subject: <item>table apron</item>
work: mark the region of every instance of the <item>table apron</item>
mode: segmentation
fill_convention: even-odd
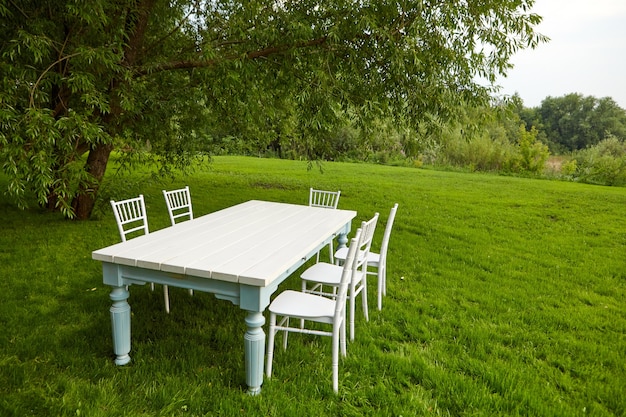
[[[128,285],[143,285],[147,283],[153,283],[205,292],[213,293],[217,298],[230,301],[235,305],[240,305],[240,283],[223,281],[159,271],[136,267],[103,262],[103,283],[113,287],[120,287]]]

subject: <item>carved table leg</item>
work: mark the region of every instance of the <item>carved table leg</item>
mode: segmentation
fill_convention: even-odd
[[[263,380],[263,373],[265,349],[265,343],[266,337],[262,327],[265,322],[264,316],[259,312],[249,311],[245,321],[248,328],[244,336],[245,359],[246,379],[249,394],[256,395],[260,393]]]
[[[131,309],[127,301],[129,294],[125,287],[114,287],[111,293],[110,297],[113,302],[110,311],[112,326],[112,332],[113,348],[114,352],[117,356],[115,360],[116,365],[125,365],[131,361],[129,354],[131,347],[131,340],[130,315]]]
[[[337,249],[345,248],[348,241],[347,235],[344,233],[340,233],[338,237],[338,245]]]

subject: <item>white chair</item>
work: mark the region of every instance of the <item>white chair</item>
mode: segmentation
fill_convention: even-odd
[[[178,220],[184,217],[188,217],[188,220],[193,219],[193,212],[190,194],[188,185],[184,188],[170,191],[162,190],[167,206],[168,211],[172,225],[175,225]]]
[[[149,234],[148,223],[143,195],[139,195],[139,197],[116,202],[117,201],[110,200],[118,227],[121,238],[124,243],[127,240],[127,236],[132,234],[137,235],[141,232],[141,234]]]
[[[367,260],[368,268],[375,268],[376,272],[367,270],[369,275],[377,275],[377,283],[378,295],[377,293],[378,310],[382,310],[382,298],[386,293],[386,271],[388,246],[393,225],[398,206],[397,202],[392,208],[388,219],[386,225],[380,250],[381,253],[369,252]],[[347,248],[340,248],[335,254],[335,260],[339,262],[343,261],[347,255]]]
[[[168,191],[162,190],[166,203],[172,226],[174,226],[178,221],[187,217],[187,220],[193,220],[193,210],[189,188],[187,185],[185,188]],[[193,290],[189,288],[189,294],[193,296]]]
[[[309,199],[309,207],[317,207],[333,209],[337,209],[341,191],[336,191],[338,192],[319,190],[310,188]],[[329,252],[330,262],[334,264],[334,258],[333,241],[331,240],[329,244]],[[317,254],[317,262],[319,262],[319,251]]]
[[[314,207],[330,208],[335,209],[338,207],[339,198],[340,198],[341,191],[334,192],[332,191],[317,190],[310,187],[309,206]]]
[[[346,356],[345,308],[349,282],[356,270],[356,254],[362,232],[358,230],[350,245],[351,249],[347,253],[336,297],[332,299],[321,296],[290,290],[284,291],[275,298],[268,308],[270,312],[268,342],[268,348],[266,372],[267,377],[271,377],[275,336],[278,331],[284,331],[283,342],[284,350],[287,346],[288,332],[309,334],[332,337],[332,373],[333,389],[336,394],[338,389],[339,348],[342,356]],[[309,329],[302,327],[289,327],[290,318],[304,320],[332,325],[332,331]],[[281,317],[280,321],[277,325],[277,317]]]
[[[350,340],[354,340],[355,328],[355,321],[356,299],[359,294],[361,295],[363,312],[366,321],[369,321],[368,307],[367,302],[367,266],[366,261],[370,248],[379,215],[377,212],[371,220],[360,223],[361,237],[358,248],[357,257],[358,270],[353,275],[350,283],[348,297],[350,301]],[[336,290],[340,283],[343,267],[329,263],[320,262],[313,265],[304,271],[301,276],[302,282],[302,292],[312,294],[330,297],[336,296]],[[330,291],[325,291],[324,286],[330,287]]]
[[[111,200],[110,203],[112,207],[118,227],[122,241],[126,242],[129,235],[136,236],[140,234],[149,234],[148,222],[144,199],[143,195],[139,195],[139,197],[120,201]],[[166,312],[169,312],[169,300],[168,287],[164,285],[164,297]],[[152,291],[155,284],[151,283]]]

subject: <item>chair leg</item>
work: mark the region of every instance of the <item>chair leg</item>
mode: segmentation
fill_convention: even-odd
[[[330,263],[333,264],[334,264],[334,258],[333,241],[331,241],[328,245],[329,251],[329,255]],[[320,251],[318,251],[316,257],[316,263],[319,263],[320,259]]]
[[[193,289],[189,289],[189,293],[192,297],[194,293],[193,290]]]
[[[379,267],[377,272],[377,285],[378,289],[377,293],[378,311],[382,310],[382,297],[385,291],[384,273],[384,269],[380,267]]]
[[[304,280],[302,280],[302,292],[306,293],[307,291],[307,282]],[[300,321],[300,328],[303,329],[304,329],[304,325],[305,321],[306,320],[302,319]]]
[[[272,366],[274,346],[275,336],[276,332],[275,328],[276,322],[276,317],[274,314],[270,314],[270,319],[268,339],[268,347],[266,369],[266,374],[268,378],[271,377],[272,371]]]
[[[288,341],[288,336],[289,332],[288,330],[284,330],[283,339],[283,349],[286,350]],[[286,317],[283,323],[285,327],[289,327],[289,317]]]
[[[354,293],[355,292],[351,291],[350,298],[350,323],[349,321],[350,329],[350,340],[353,341],[355,336],[355,305],[355,298]]]
[[[385,265],[380,269],[382,269],[382,273],[383,289],[383,295],[387,296],[386,295],[387,291],[386,280],[386,265]]]
[[[336,394],[338,391],[338,379],[339,357],[339,329],[333,329],[332,342],[332,367],[333,389]]]
[[[167,313],[171,313],[170,312],[169,293],[167,285],[164,285],[163,288],[164,295],[165,309]]]
[[[347,357],[346,338],[346,334],[345,317],[344,317],[341,323],[340,332],[340,341],[341,353],[343,357]]]
[[[364,276],[362,283],[362,289],[361,293],[362,301],[362,305],[364,316],[367,322],[368,320],[369,322],[368,302],[367,297],[367,286],[366,277]]]

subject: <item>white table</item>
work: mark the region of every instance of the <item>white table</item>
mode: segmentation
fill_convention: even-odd
[[[270,297],[287,277],[334,238],[339,235],[339,247],[344,246],[356,212],[252,200],[211,214],[92,252],[92,258],[103,263],[103,283],[113,287],[110,296],[113,303],[110,309],[112,327],[113,349],[116,355],[115,364],[122,365],[129,363],[131,346],[129,293],[126,286],[149,282],[213,293],[217,298],[228,300],[248,312],[245,319],[247,330],[244,335],[246,381],[250,394],[259,393],[262,385],[265,348],[265,334],[262,327],[265,323],[263,312],[270,302]]]

